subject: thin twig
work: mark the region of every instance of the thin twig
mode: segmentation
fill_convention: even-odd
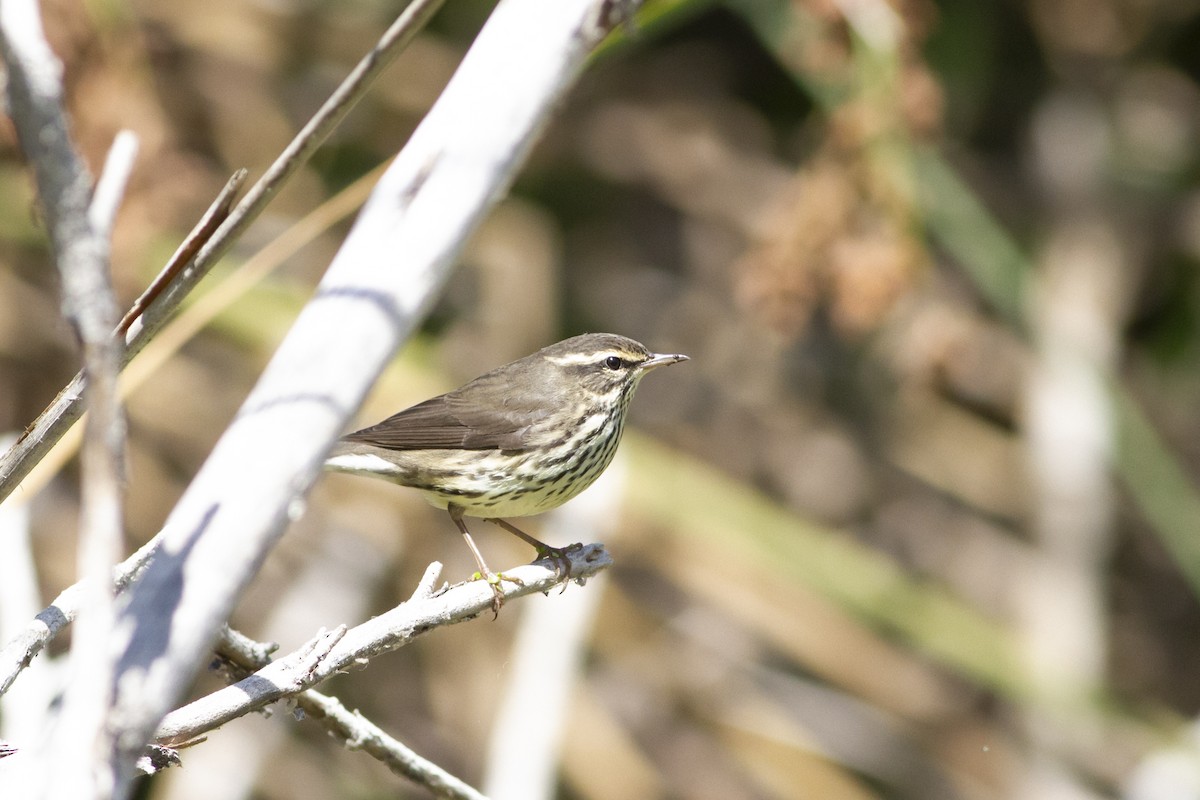
[[[30,510],[27,503],[0,504],[0,615],[0,641],[5,641],[32,618],[41,605],[38,577],[33,550],[33,540],[30,529]],[[0,733],[14,739],[28,740],[40,726],[46,708],[51,706],[55,692],[51,671],[47,670],[27,680],[21,692],[0,697]]]
[[[480,792],[434,763],[424,758],[387,733],[356,710],[351,712],[336,698],[309,689],[296,697],[297,705],[308,717],[320,722],[330,734],[344,741],[349,749],[360,749],[384,764],[393,772],[426,787],[437,796],[457,800],[487,800]]]
[[[88,213],[91,229],[105,241],[110,240],[119,208],[131,173],[135,163],[139,145],[137,135],[129,130],[122,130],[117,133],[111,146],[103,169],[89,205]]]
[[[235,199],[248,174],[247,169],[240,169],[233,174],[200,220],[180,245],[161,271],[126,313],[117,326],[117,333],[123,336],[130,326],[169,285],[212,237],[230,214]]]
[[[88,593],[85,581],[80,581],[61,592],[52,603],[34,617],[25,627],[10,638],[0,650],[0,696],[7,692],[19,675],[57,634],[75,619]],[[147,543],[113,570],[112,583],[114,593],[119,594],[143,571],[158,548],[159,542],[157,538]]]

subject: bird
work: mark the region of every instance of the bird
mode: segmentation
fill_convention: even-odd
[[[492,587],[495,615],[504,601],[500,581],[521,582],[490,570],[463,520],[469,516],[493,522],[533,546],[540,558],[552,558],[566,581],[570,576],[569,553],[581,545],[554,548],[525,533],[506,519],[540,514],[562,505],[592,484],[611,463],[622,435],[631,398],[643,376],[656,368],[689,360],[684,354],[656,354],[637,341],[612,333],[589,333],[571,337],[483,374],[456,389],[405,409],[373,425],[347,434],[337,441],[324,463],[328,470],[381,479],[419,490],[433,506],[447,510],[478,565],[478,575]]]

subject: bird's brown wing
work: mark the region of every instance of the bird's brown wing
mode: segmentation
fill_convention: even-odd
[[[376,424],[345,436],[342,440],[363,443],[394,450],[410,450],[421,449],[520,450],[528,446],[527,436],[531,425],[543,416],[532,408],[481,402],[482,398],[475,399],[459,390],[423,402],[402,411]]]

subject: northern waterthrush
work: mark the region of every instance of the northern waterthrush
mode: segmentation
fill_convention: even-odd
[[[420,490],[434,506],[447,509],[475,558],[482,577],[492,585],[497,611],[501,601],[498,576],[487,567],[464,522],[464,515],[492,521],[534,546],[540,556],[556,558],[569,578],[568,548],[553,548],[519,530],[503,518],[541,514],[571,499],[593,483],[611,462],[622,433],[629,402],[641,378],[653,368],[688,360],[683,354],[654,354],[640,343],[618,335],[597,333],[572,337],[486,373],[455,390],[410,407],[378,423],[341,438],[325,463],[328,469],[379,478]]]

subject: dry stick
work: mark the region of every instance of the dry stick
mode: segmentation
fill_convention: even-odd
[[[485,800],[484,796],[475,789],[434,763],[427,760],[387,733],[357,711],[350,712],[338,699],[309,689],[297,696],[297,706],[313,719],[322,723],[330,734],[343,740],[349,748],[362,750],[381,762],[393,772],[425,786],[437,796],[459,800]]]
[[[0,588],[0,637],[6,641],[26,625],[42,605],[30,526],[30,510],[26,504],[0,505]],[[22,692],[0,698],[0,732],[21,738],[40,728],[45,709],[51,707],[58,690],[48,670],[26,680]]]
[[[110,746],[105,724],[110,665],[104,657],[115,617],[107,573],[121,549],[121,509],[118,482],[125,430],[115,385],[120,361],[118,341],[112,336],[118,312],[109,276],[109,234],[137,146],[132,134],[121,134],[114,144],[108,174],[93,199],[91,178],[71,140],[63,101],[62,66],[44,38],[37,0],[7,0],[0,8],[0,46],[8,69],[7,90],[12,117],[22,148],[33,166],[40,201],[62,282],[63,312],[81,340],[85,372],[91,377],[85,395],[92,414],[85,433],[78,566],[81,576],[92,577],[87,619],[71,649],[75,676],[51,736],[41,744],[27,763],[34,775],[55,761],[56,753],[106,749]],[[95,785],[87,760],[73,760],[54,771],[41,789],[48,796],[91,796]],[[100,667],[89,672],[83,667],[90,662]]]
[[[0,694],[5,694],[22,670],[28,667],[34,657],[68,624],[73,621],[89,592],[86,581],[82,581],[69,587],[59,594],[49,606],[42,611],[0,649]],[[156,549],[159,541],[153,540],[142,547],[113,570],[112,579],[113,592],[118,594],[142,573]]]
[[[256,183],[187,267],[179,271],[177,278],[132,321],[126,333],[122,366],[135,356],[158,331],[190,292],[257,217],[278,191],[309,158],[366,92],[374,80],[407,45],[445,0],[412,0],[375,46],[361,61]],[[85,381],[78,375],[39,416],[15,445],[0,458],[0,503],[5,499],[83,413],[79,400]]]
[[[61,753],[109,746],[105,722],[110,674],[105,660],[116,619],[113,589],[108,579],[114,565],[124,552],[121,482],[126,429],[117,390],[120,345],[111,332],[117,309],[108,273],[107,257],[99,275],[92,278],[89,291],[97,292],[96,284],[103,283],[103,295],[93,294],[86,303],[95,307],[89,341],[84,337],[85,371],[90,377],[85,393],[89,414],[82,451],[82,493],[77,573],[87,587],[83,613],[72,640],[69,661],[70,676],[60,710],[53,724],[51,736],[34,751],[42,769],[55,770]],[[137,154],[137,138],[124,130],[115,139],[88,211],[92,229],[107,245],[123,192]],[[73,764],[57,771],[50,797],[83,797],[94,787],[87,766]]]
[[[230,178],[202,218],[179,246],[166,265],[142,294],[136,300],[117,326],[117,334],[124,335],[130,326],[175,279],[184,268],[213,236],[222,224],[230,215],[233,203],[248,174],[247,169],[239,169]]]

